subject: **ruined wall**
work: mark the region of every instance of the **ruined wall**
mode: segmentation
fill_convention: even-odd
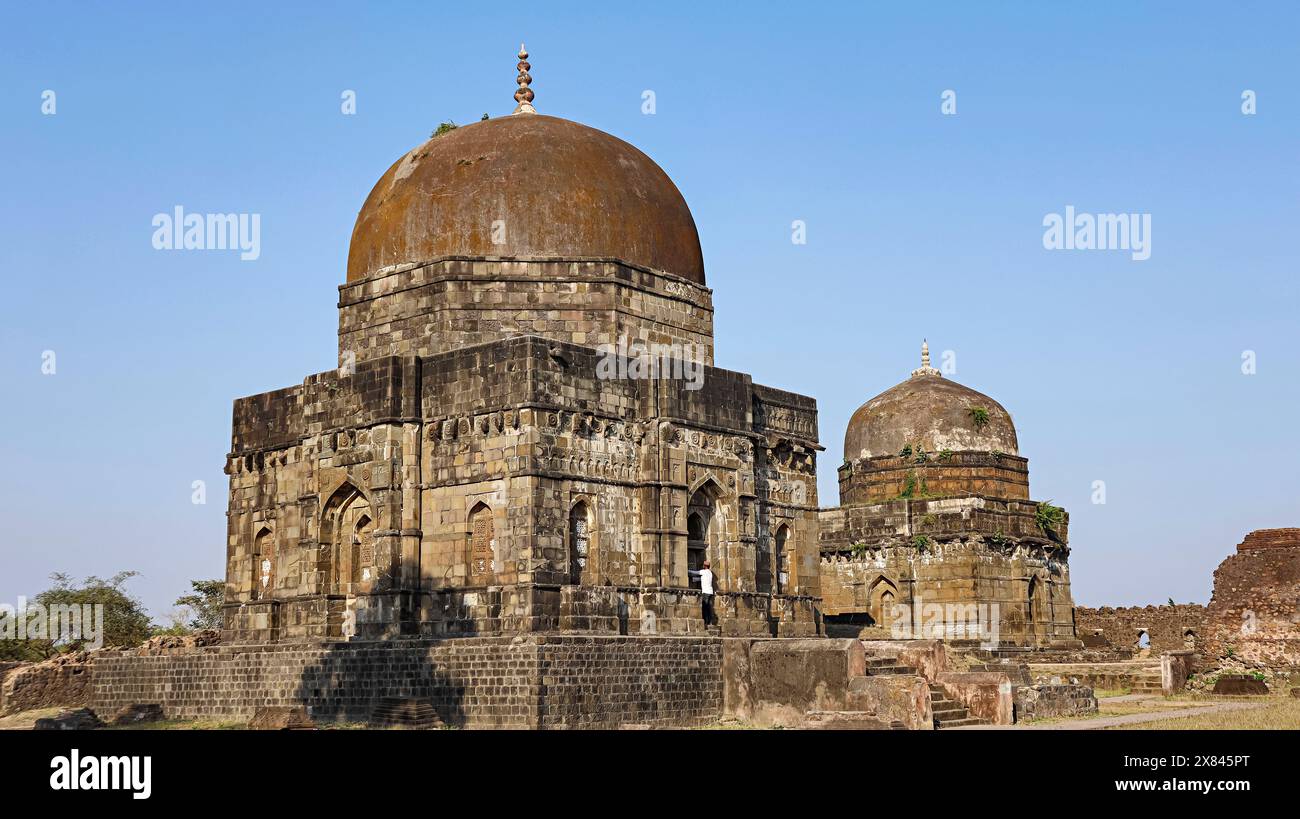
[[[1093,689],[1085,685],[1064,684],[1060,685],[1023,685],[1014,687],[1015,722],[1038,719],[1055,718],[1069,718],[1098,713],[1098,702]]]
[[[1228,662],[1254,668],[1280,671],[1300,667],[1300,527],[1252,531],[1237,548],[1237,553],[1225,559],[1215,571],[1213,595],[1206,614],[1206,638],[1204,652],[1210,662]]]
[[[1081,639],[1089,646],[1102,647],[1107,644],[1116,648],[1138,650],[1139,637],[1144,631],[1150,639],[1149,647],[1152,654],[1193,648],[1200,651],[1205,639],[1206,607],[1198,604],[1178,604],[1174,605],[1135,607],[1108,607],[1094,608],[1079,606],[1075,608],[1076,628]],[[1104,644],[1098,641],[1097,636],[1104,640]]]
[[[133,703],[158,703],[168,719],[248,720],[258,706],[306,706],[314,720],[366,721],[383,697],[422,697],[431,699],[444,723],[468,727],[615,727],[626,722],[676,727],[699,725],[722,715],[722,641],[717,638],[646,638],[539,636],[520,640],[505,638],[223,647],[179,650],[147,656],[124,652],[104,652],[94,660],[90,706],[99,713],[112,713]]]
[[[22,664],[4,664],[9,667],[0,672],[0,714],[57,706],[79,707],[85,705],[90,692],[89,655],[83,652],[75,652],[70,654],[60,655],[38,663]]]

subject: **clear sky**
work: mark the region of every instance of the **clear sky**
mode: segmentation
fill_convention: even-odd
[[[224,574],[226,489],[224,467],[233,398],[291,385],[336,364],[336,301],[355,213],[382,172],[444,119],[463,123],[513,110],[515,50],[527,42],[539,111],[597,126],[642,148],[676,180],[698,223],[716,314],[717,363],[761,382],[817,397],[821,416],[820,503],[834,507],[844,425],[854,409],[916,368],[920,339],[956,354],[956,380],[997,398],[1015,417],[1034,495],[1070,511],[1074,599],[1088,605],[1208,601],[1214,567],[1254,528],[1298,525],[1300,381],[1297,264],[1300,176],[1300,14],[1293,3],[811,3],[495,4],[489,13],[465,3],[7,4],[0,14],[0,262],[2,603],[43,590],[50,571],[105,575],[136,568],[131,587],[160,618],[192,579]],[[262,255],[154,250],[152,218],[179,205],[188,211],[260,213]],[[1080,212],[1150,214],[1151,253],[1045,250],[1043,218],[1070,205]],[[356,115],[341,114],[343,91],[356,91]],[[193,481],[206,481],[207,504],[192,503]],[[956,115],[941,112],[943,91],[956,92]],[[791,242],[793,221],[805,221],[807,244]],[[55,351],[56,374],[42,374],[43,351]],[[1244,90],[1255,91],[1256,114],[1242,114]],[[1255,351],[1256,373],[1242,373],[1242,352]],[[55,91],[55,114],[42,114],[43,91]],[[1105,481],[1106,503],[1092,504],[1094,481]],[[644,91],[655,92],[655,114],[642,114]]]

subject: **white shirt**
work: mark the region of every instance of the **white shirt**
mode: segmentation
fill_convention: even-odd
[[[714,594],[713,583],[713,572],[708,568],[700,570],[699,575],[701,586],[701,590],[703,594],[711,595]]]

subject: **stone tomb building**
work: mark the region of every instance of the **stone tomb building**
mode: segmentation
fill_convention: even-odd
[[[934,727],[933,698],[945,654],[934,641],[903,644],[869,668],[861,640],[784,639],[825,635],[820,604],[837,619],[880,624],[894,602],[994,602],[1004,606],[1003,634],[1034,645],[1072,639],[1064,515],[1041,527],[1009,416],[992,400],[947,381],[928,368],[858,411],[846,436],[851,461],[840,469],[842,508],[818,510],[816,402],[714,365],[713,308],[694,220],[677,187],[649,157],[612,135],[535,111],[526,55],[521,49],[515,113],[439,133],[398,159],[379,179],[357,216],[339,300],[338,367],[233,404],[223,644],[143,655],[111,653],[93,664],[93,708],[157,702],[170,718],[250,719],[258,707],[306,707],[314,718],[363,720],[412,698],[430,705],[445,723],[478,727],[696,726],[728,714],[850,712],[880,726]],[[947,693],[1002,703],[990,720],[1011,714],[1005,673],[980,688],[968,680]],[[708,559],[717,577],[716,625],[704,624],[696,571]]]
[[[921,366],[909,378],[865,403],[852,415],[845,434],[845,463],[839,467],[840,507],[820,511],[820,531],[823,608],[829,629],[889,637],[932,637],[993,639],[1022,646],[1076,647],[1069,574],[1068,515],[1057,507],[1030,499],[1027,459],[1019,454],[1017,435],[1010,414],[994,399],[947,379],[930,365],[928,345],[923,345]]]
[[[498,635],[565,631],[617,635],[703,635],[698,584],[688,573],[709,558],[720,583],[717,611],[722,635],[814,635],[820,583],[816,484],[817,417],[814,399],[757,384],[749,375],[714,367],[713,308],[693,217],[674,183],[648,156],[610,134],[534,111],[524,61],[516,114],[477,122],[431,138],[397,160],[381,177],[357,217],[339,301],[339,366],[286,388],[235,401],[230,455],[225,640],[234,643]],[[653,353],[659,366],[650,378],[606,366],[619,354]]]

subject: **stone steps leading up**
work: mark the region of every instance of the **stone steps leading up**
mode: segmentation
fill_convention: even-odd
[[[443,723],[429,700],[416,698],[386,697],[381,699],[371,716],[370,724],[377,727],[420,729],[433,729],[442,727]]]
[[[935,729],[970,725],[985,724],[984,720],[970,716],[968,709],[959,703],[948,699],[944,690],[940,684],[931,682],[929,688],[934,725]]]
[[[915,675],[918,670],[914,667],[899,664],[897,660],[892,658],[875,658],[867,661],[866,670],[868,675]]]
[[[1146,677],[1135,678],[1130,689],[1131,693],[1154,694],[1158,694],[1163,695],[1163,686],[1160,678]]]
[[[936,724],[936,728],[953,728],[974,725],[981,725],[986,724],[986,721],[978,718],[968,717],[963,719],[951,720],[945,721],[941,726]]]

